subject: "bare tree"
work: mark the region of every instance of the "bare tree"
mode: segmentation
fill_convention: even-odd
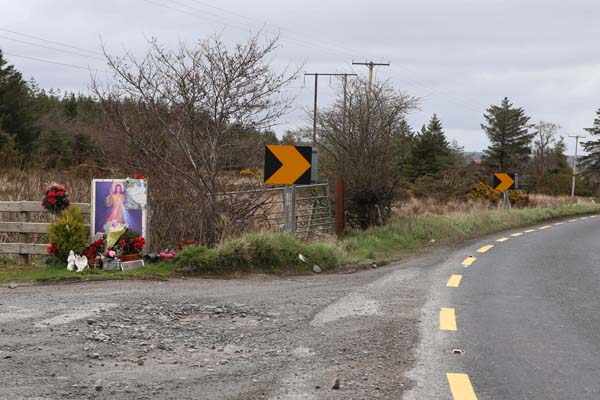
[[[394,139],[404,134],[404,116],[417,107],[417,99],[394,89],[389,82],[377,83],[370,90],[366,81],[358,79],[348,85],[347,104],[344,106],[344,94],[340,93],[334,105],[321,113],[318,119],[318,143],[323,155],[323,166],[327,172],[345,179],[347,183],[347,204],[357,224],[364,228],[373,225],[383,223],[389,214],[395,192],[398,186],[399,178],[395,164],[396,158],[393,152]]]
[[[533,143],[532,157],[531,161],[535,176],[538,178],[542,177],[548,169],[555,167],[557,161],[554,156],[553,145],[556,141],[556,135],[561,127],[554,123],[540,121],[539,123],[533,126],[535,135]]]
[[[280,91],[298,72],[275,72],[269,58],[276,47],[277,39],[263,41],[258,34],[229,49],[217,35],[198,42],[191,48],[182,43],[177,50],[170,50],[153,38],[144,57],[139,59],[128,53],[121,57],[114,57],[105,53],[113,78],[111,83],[103,84],[93,78],[92,89],[99,100],[105,115],[108,134],[113,143],[127,143],[127,153],[121,157],[139,165],[162,185],[169,187],[177,196],[168,200],[163,198],[158,200],[165,202],[188,201],[190,206],[181,211],[183,220],[189,213],[201,213],[192,231],[206,243],[212,245],[222,237],[224,224],[241,218],[232,197],[219,196],[220,192],[238,183],[236,179],[229,178],[223,173],[228,159],[227,155],[239,132],[250,129],[258,132],[269,129],[290,107],[290,100],[281,96]],[[240,205],[246,212],[249,204],[246,198]]]

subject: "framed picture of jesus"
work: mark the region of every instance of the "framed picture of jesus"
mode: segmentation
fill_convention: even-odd
[[[145,179],[127,179],[94,179],[92,183],[91,216],[91,230],[92,236],[99,232],[107,232],[107,226],[113,224],[127,224],[128,229],[137,233],[147,239],[147,183]]]

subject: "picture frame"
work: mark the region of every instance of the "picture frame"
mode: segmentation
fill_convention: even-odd
[[[91,186],[91,198],[90,231],[91,237],[95,237],[98,232],[104,232],[106,224],[112,221],[128,224],[130,230],[137,232],[146,239],[146,245],[148,242],[148,225],[147,216],[148,212],[147,199],[147,181],[144,179],[134,179],[130,178],[118,179],[93,179]]]

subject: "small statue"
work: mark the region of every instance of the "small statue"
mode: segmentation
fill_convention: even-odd
[[[69,253],[67,261],[68,262],[67,266],[67,270],[70,271],[74,271],[76,267],[75,261],[76,263],[76,258],[73,250],[72,249]]]
[[[77,255],[76,257],[75,255],[75,264],[77,268],[77,272],[81,272],[88,268],[88,260],[86,256],[85,255],[81,256]]]

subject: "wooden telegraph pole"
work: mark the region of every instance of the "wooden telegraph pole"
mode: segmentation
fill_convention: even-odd
[[[313,116],[313,122],[312,145],[316,147],[317,123],[318,95],[318,80],[320,76],[330,76],[328,77],[338,76],[342,77],[343,81],[344,99],[344,111],[346,108],[346,94],[347,76],[355,76],[358,74],[348,73],[305,73],[304,76],[314,76],[315,81],[314,84],[314,93]]]
[[[360,65],[367,66],[369,70],[368,83],[368,88],[370,92],[372,88],[373,75],[373,71],[375,66],[388,66],[390,65],[389,61],[388,63],[375,63],[371,61],[367,62],[352,62],[352,65]]]
[[[581,138],[585,138],[585,136],[573,135],[568,136],[574,138],[575,138],[575,149],[574,156],[572,164],[572,182],[571,199],[575,199],[575,195],[576,175],[577,171],[576,172],[577,164],[577,155],[579,139]]]

